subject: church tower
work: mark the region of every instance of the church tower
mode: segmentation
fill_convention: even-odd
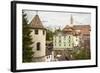
[[[35,16],[30,23],[30,24],[32,31],[31,33],[33,41],[33,46],[32,44],[34,54],[33,55],[33,61],[36,62],[43,62],[45,59],[45,55],[46,45],[45,47],[46,41],[46,31],[37,13]]]
[[[70,18],[70,22],[69,26],[72,27],[73,27],[74,23],[74,22],[72,14]]]

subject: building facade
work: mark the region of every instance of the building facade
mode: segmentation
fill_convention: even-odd
[[[65,34],[62,32],[57,32],[53,37],[53,46],[55,50],[69,49],[72,49],[74,45],[74,39],[73,35],[69,34]]]

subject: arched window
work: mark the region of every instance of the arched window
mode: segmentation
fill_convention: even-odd
[[[36,46],[37,46],[37,50],[40,50],[40,42],[38,42]]]

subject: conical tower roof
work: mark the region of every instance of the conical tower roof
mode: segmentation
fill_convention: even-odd
[[[32,28],[45,29],[38,15],[35,15],[35,16],[30,23],[30,25]]]

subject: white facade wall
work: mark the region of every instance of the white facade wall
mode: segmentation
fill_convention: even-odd
[[[80,36],[76,36],[72,37],[74,38],[74,46],[78,46],[80,43]]]
[[[73,35],[69,35],[63,36],[64,35],[60,36],[55,36],[57,35],[53,36],[53,45],[55,50],[62,50],[68,48],[73,48],[74,44],[74,39]]]
[[[35,31],[34,28],[31,34],[33,39],[33,43],[34,42],[32,46],[33,46],[33,50],[34,54],[33,56],[36,57],[40,57],[45,56],[46,46],[45,47],[46,41],[46,30],[44,36],[43,34],[43,30],[42,29],[38,29],[38,34],[35,34]],[[40,50],[37,50],[36,44],[38,43],[36,42],[40,42]]]

